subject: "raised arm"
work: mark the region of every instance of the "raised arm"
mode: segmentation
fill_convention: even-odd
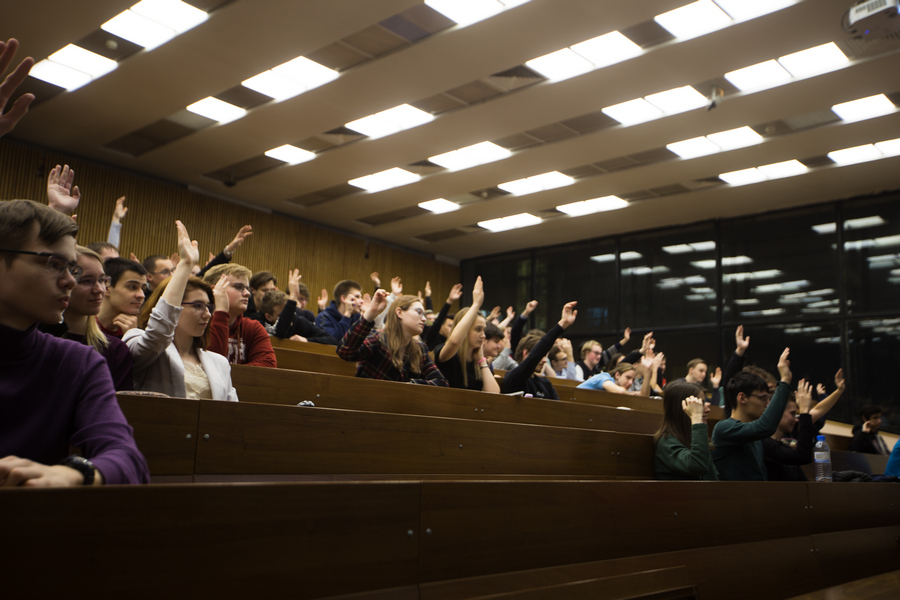
[[[506,318],[497,325],[501,330],[506,328],[505,327],[512,321],[516,314],[514,309],[512,306],[508,306],[506,313]]]
[[[80,203],[81,195],[78,185],[73,187],[75,172],[66,165],[56,165],[50,172],[48,176],[47,187],[48,205],[53,209],[67,215],[72,215]]]
[[[514,354],[522,335],[522,333],[530,315],[539,303],[535,299],[526,304],[526,306],[519,318],[515,320],[510,333],[510,346]]]
[[[835,378],[835,383],[837,387],[835,391],[826,398],[820,402],[809,411],[813,422],[819,421],[829,412],[840,398],[844,391],[846,386],[842,368],[837,371]]]
[[[26,57],[16,68],[13,72],[8,75],[0,86],[0,113],[4,112],[10,98],[18,87],[25,79],[34,63],[33,57]],[[12,131],[18,122],[27,112],[29,106],[35,98],[34,94],[27,93],[18,98],[9,110],[0,115],[0,137]],[[4,43],[0,40],[0,76],[4,73],[12,62],[18,49],[19,42],[13,38]]]
[[[437,362],[445,362],[457,354],[459,347],[468,335],[469,330],[477,317],[484,299],[483,283],[480,276],[477,276],[473,289],[473,304],[462,318],[453,329],[450,336],[441,349],[440,355]]]

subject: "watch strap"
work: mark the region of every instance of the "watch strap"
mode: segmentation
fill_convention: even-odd
[[[65,466],[75,469],[83,475],[83,485],[89,486],[93,484],[95,475],[95,467],[91,461],[83,457],[76,455],[71,455],[62,460],[59,464]]]

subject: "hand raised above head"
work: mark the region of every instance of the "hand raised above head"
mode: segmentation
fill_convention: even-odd
[[[222,275],[213,288],[213,293],[216,311],[230,312],[230,300],[228,296],[228,284],[226,275]]]
[[[198,241],[191,241],[190,237],[184,225],[180,220],[175,220],[178,237],[178,252],[179,264],[183,261],[191,268],[199,262]]]
[[[744,338],[744,331],[743,324],[737,327],[735,334],[736,344],[736,354],[743,356],[749,346],[750,341],[748,336]]]
[[[804,379],[801,379],[798,383],[798,387],[796,393],[796,399],[799,414],[804,414],[809,413],[812,407],[812,385]]]
[[[78,186],[73,186],[75,172],[66,165],[56,165],[51,171],[48,177],[47,187],[48,203],[51,208],[65,214],[70,215],[76,210],[80,202],[81,196]]]
[[[578,301],[572,301],[565,304],[562,310],[561,317],[559,325],[565,329],[566,328],[573,324],[577,316],[577,310],[575,310]]]
[[[4,113],[7,103],[17,88],[21,85],[28,75],[30,70],[34,64],[33,58],[27,56],[4,80],[0,87],[0,113]],[[0,137],[12,131],[21,118],[27,113],[29,105],[34,101],[35,96],[29,92],[19,97],[5,114],[0,114]],[[4,73],[12,62],[18,49],[19,44],[17,40],[13,38],[5,42],[0,41],[0,77]]]
[[[398,276],[391,278],[391,292],[397,296],[402,295],[403,291],[402,279]]]
[[[327,289],[322,289],[318,298],[317,299],[317,303],[320,312],[324,311],[327,307],[329,302],[329,297]]]
[[[456,301],[460,299],[462,295],[462,283],[457,283],[452,287],[448,297],[447,303],[451,304]]]
[[[781,377],[781,381],[787,383],[791,383],[792,377],[789,358],[790,350],[789,348],[785,348],[779,359],[777,366]]]
[[[243,225],[240,229],[233,240],[227,245],[225,249],[228,253],[233,254],[244,242],[248,237],[252,235],[252,225]]]
[[[473,289],[473,307],[479,307],[483,304],[484,298],[483,282],[480,276],[478,276],[474,284]],[[499,307],[497,307],[497,314],[499,314]],[[492,317],[497,316],[492,313]]]

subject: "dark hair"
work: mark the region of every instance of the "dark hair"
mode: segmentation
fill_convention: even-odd
[[[484,332],[486,341],[489,339],[494,340],[502,340],[504,337],[504,332],[496,325],[492,323],[486,324]]]
[[[777,384],[777,379],[769,372],[761,368],[754,365],[749,365],[744,367],[743,367],[742,371],[755,374],[762,378],[768,384]]]
[[[86,247],[100,256],[104,250],[114,250],[118,255],[118,248],[114,245],[110,243],[103,241],[98,241],[88,244]]]
[[[878,414],[882,414],[884,411],[882,407],[878,405],[867,403],[860,408],[859,414],[860,418],[864,421],[868,421],[873,415]]]
[[[528,331],[525,335],[528,336],[536,336],[541,337],[547,333],[542,330],[538,329],[535,328]]]
[[[106,273],[111,279],[110,287],[114,287],[122,275],[127,271],[132,271],[144,276],[147,276],[147,270],[138,262],[119,257],[107,259],[104,264],[104,269]]]
[[[300,282],[298,285],[298,291],[300,296],[306,298],[307,300],[310,298],[309,287],[304,283]],[[276,283],[277,285],[277,280]]]
[[[170,258],[163,255],[152,255],[147,257],[143,260],[142,264],[148,273],[154,273],[156,269],[156,264],[158,260],[166,260]]]
[[[542,336],[536,335],[527,335],[522,338],[516,348],[514,358],[515,362],[520,362],[524,359],[523,352],[524,350],[531,351],[540,340]]]
[[[726,402],[732,411],[736,410],[737,406],[737,397],[739,393],[743,393],[748,396],[757,391],[768,392],[768,385],[764,379],[754,373],[745,371],[741,371],[729,380],[726,386],[725,392]]]
[[[703,392],[699,386],[685,381],[675,381],[667,385],[663,392],[663,403],[664,409],[662,422],[659,429],[654,435],[654,444],[658,443],[660,439],[666,436],[673,436],[687,448],[691,446],[691,420],[685,413],[682,406],[682,401],[689,397],[694,396],[704,400]]]
[[[550,350],[548,354],[548,360],[554,361],[555,360],[558,353],[563,352],[563,351],[558,345],[554,345]]]
[[[170,276],[157,286],[141,308],[138,318],[138,327],[142,329],[146,329],[148,323],[152,312],[171,281],[172,277]],[[190,292],[198,289],[203,291],[207,294],[209,303],[214,303],[213,288],[203,280],[197,277],[191,276],[186,283],[185,290],[181,301]],[[205,350],[209,344],[211,327],[208,324],[203,335],[198,337],[193,337],[193,347]]]
[[[252,289],[257,290],[268,283],[269,281],[273,281],[277,286],[277,277],[272,273],[268,271],[260,271],[252,275],[249,280],[249,285]]]
[[[33,228],[33,222],[38,224],[37,238],[48,244],[53,244],[68,235],[74,238],[79,230],[78,225],[67,216],[50,208],[46,205],[28,200],[14,200],[0,203],[0,239],[5,247],[11,250],[20,250],[29,242]],[[8,264],[13,258],[14,254],[10,254],[6,256]]]
[[[360,284],[354,280],[348,280],[342,280],[336,284],[333,291],[335,305],[341,305],[341,297],[348,294],[351,290],[355,289],[362,290]]]
[[[286,303],[287,299],[287,294],[279,290],[267,290],[263,296],[260,303],[259,310],[264,317],[268,314],[272,314],[275,307],[282,304]]]
[[[697,358],[690,360],[687,366],[688,371],[689,371],[697,366],[697,365],[702,364],[707,364],[705,360],[698,358]]]
[[[615,353],[610,356],[609,360],[606,365],[606,371],[610,373],[614,371],[618,365],[618,361],[625,358],[622,353]]]

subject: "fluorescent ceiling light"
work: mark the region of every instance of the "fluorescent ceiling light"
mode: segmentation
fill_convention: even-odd
[[[70,44],[62,49],[52,54],[48,58],[49,61],[83,72],[94,78],[100,77],[110,72],[117,67],[117,62],[82,48],[73,44]]]
[[[597,68],[614,64],[635,57],[643,52],[642,48],[616,30],[607,34],[571,46],[571,50],[590,61]]]
[[[282,146],[275,148],[265,152],[266,156],[277,159],[292,165],[298,164],[314,159],[316,154],[291,145],[287,144]]]
[[[825,44],[778,58],[778,62],[795,77],[803,77],[815,75],[829,71],[850,62],[833,41]]]
[[[892,113],[896,110],[895,105],[883,94],[879,94],[868,97],[835,105],[831,108],[841,119],[847,122],[853,122],[881,116]]]
[[[399,168],[394,168],[348,181],[349,184],[366,190],[373,193],[412,183],[419,181],[422,178],[417,174],[412,173]]]
[[[590,257],[590,260],[600,263],[612,262],[615,261],[615,254],[605,254],[601,255],[598,255]]]
[[[723,274],[723,283],[738,282],[748,280],[754,280],[772,278],[781,276],[782,272],[777,269],[766,270],[751,272],[727,273]]]
[[[460,205],[442,198],[438,198],[438,199],[422,202],[418,204],[419,207],[432,212],[436,214],[440,214],[454,211],[459,209]]]
[[[668,115],[675,114],[707,106],[708,100],[691,86],[684,86],[666,91],[646,96],[645,99]]]
[[[557,206],[556,209],[571,216],[582,216],[595,213],[620,209],[629,205],[626,201],[614,196],[608,196]]]
[[[726,267],[753,263],[753,261],[750,257],[743,255],[739,256],[731,257],[722,257],[722,265]]]
[[[425,4],[462,26],[471,24],[491,17],[504,10],[504,5],[494,0],[425,0]]]
[[[126,10],[102,25],[101,29],[143,47],[147,50],[151,50],[163,44],[173,38],[176,34],[175,30],[156,22],[130,10]]]
[[[187,110],[194,113],[224,124],[240,118],[246,114],[246,110],[237,106],[225,102],[213,97],[209,97],[187,106]]]
[[[551,81],[558,81],[577,76],[585,73],[594,69],[594,64],[569,48],[565,48],[558,51],[527,61],[526,66],[538,72]]]
[[[132,6],[130,10],[158,23],[174,30],[178,35],[204,22],[208,17],[207,13],[179,0],[144,0]]]
[[[638,252],[632,251],[620,252],[620,260],[634,260],[643,258],[643,255]]]
[[[758,286],[753,289],[753,293],[757,294],[764,293],[769,293],[785,291],[793,291],[810,285],[809,280],[794,280],[796,281],[783,282],[770,284],[766,284]]]
[[[839,165],[844,166],[883,158],[881,151],[872,144],[868,144],[855,147],[829,152],[827,155],[830,159]]]
[[[746,169],[720,174],[719,178],[734,186],[751,184],[766,180],[766,176],[761,172],[755,168]]]
[[[490,142],[484,142],[435,156],[429,157],[429,161],[454,171],[468,168],[509,157],[512,153],[508,150]]]
[[[738,128],[708,135],[707,138],[721,148],[727,151],[756,144],[762,142],[763,138],[750,127],[746,126]]]
[[[489,230],[493,232],[500,232],[518,228],[527,227],[541,223],[542,219],[528,213],[522,213],[517,215],[478,222],[478,226]]]
[[[715,153],[721,150],[720,147],[705,137],[698,137],[688,140],[667,144],[667,149],[685,159],[690,159]]]
[[[385,136],[421,125],[435,119],[432,115],[407,104],[403,104],[393,108],[347,123],[346,127],[364,134],[372,139]]]
[[[809,171],[808,167],[796,160],[790,160],[757,167],[767,177],[771,179],[777,178],[794,176],[803,174]]]
[[[675,36],[679,38],[687,38],[700,36],[722,28],[732,23],[732,19],[710,0],[700,0],[693,3],[654,17],[656,22]]]
[[[724,74],[726,79],[741,91],[758,90],[776,86],[791,80],[791,74],[774,60],[764,62]]]
[[[714,241],[703,241],[701,242],[688,243],[662,247],[662,250],[670,254],[678,254],[694,252],[699,252],[715,250],[716,245]]]
[[[878,226],[885,224],[887,221],[878,215],[846,220],[844,223],[844,229],[847,230],[860,229]]]
[[[692,261],[690,264],[696,268],[703,269],[714,269],[717,264],[715,259],[707,259],[709,260]]]
[[[755,305],[759,304],[759,300],[755,298],[750,298],[748,299],[734,299],[734,303],[739,306],[751,305]]]
[[[242,82],[243,86],[279,101],[301,94],[307,89],[305,85],[277,74],[270,70],[268,70]]]
[[[300,56],[288,62],[271,69],[274,73],[295,81],[304,85],[307,91],[325,84],[335,79],[340,75],[337,72],[307,58]]]
[[[35,78],[52,84],[64,88],[69,91],[75,90],[92,81],[92,77],[86,73],[45,59],[34,65],[30,71],[30,75]]]
[[[642,98],[633,100],[601,109],[603,113],[625,125],[633,125],[655,119],[663,116],[662,111]]]
[[[654,267],[644,266],[634,267],[622,269],[621,272],[624,275],[644,275],[654,273],[664,273],[669,272],[669,268],[663,265],[659,265]]]
[[[796,4],[799,0],[713,0],[734,19],[740,21],[748,20],[754,18],[780,10]]]
[[[571,185],[575,179],[555,171],[539,175],[500,184],[496,187],[515,195],[524,195],[546,190]]]
[[[875,144],[876,148],[882,152],[886,156],[894,156],[900,154],[900,138],[879,142]]]
[[[816,233],[821,235],[835,233],[836,231],[836,223],[828,223],[811,226]]]

